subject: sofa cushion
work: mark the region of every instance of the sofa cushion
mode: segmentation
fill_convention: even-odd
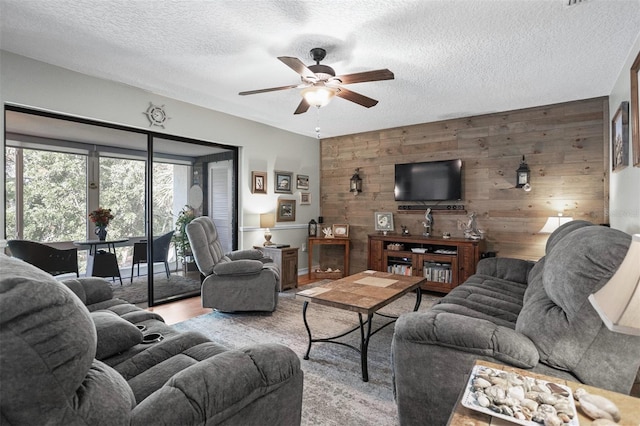
[[[622,389],[621,384],[633,377],[640,363],[637,355],[640,351],[640,337],[622,335],[608,330],[588,300],[589,295],[603,287],[615,272],[626,255],[631,239],[628,234],[603,226],[583,226],[564,234],[561,239],[556,239],[549,252],[531,271],[523,308],[516,323],[516,330],[528,336],[537,346],[541,361],[555,368],[571,371],[583,382],[610,389]],[[612,360],[610,365],[606,355],[610,347],[617,347],[616,361]],[[626,360],[621,367],[620,359]]]
[[[213,273],[218,276],[233,275],[248,275],[257,274],[261,272],[263,268],[263,263],[257,260],[235,260],[237,261],[221,262],[215,265],[213,269]]]
[[[90,313],[96,329],[97,335],[97,342],[96,359],[103,360],[118,353],[122,352],[142,342],[143,336],[140,330],[134,325],[126,320],[121,318],[116,314],[110,311],[101,310]]]

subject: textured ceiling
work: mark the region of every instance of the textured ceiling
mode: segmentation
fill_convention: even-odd
[[[318,117],[314,107],[305,114],[292,115],[301,98],[297,89],[246,96],[237,95],[242,91],[299,83],[299,76],[275,57],[294,56],[311,65],[309,49],[323,46],[328,52],[323,64],[332,66],[339,75],[388,67],[395,75],[395,80],[352,84],[347,88],[378,100],[378,105],[368,109],[339,98],[320,110],[321,136],[326,137],[609,95],[640,29],[640,0],[585,0],[569,8],[566,0],[345,0],[341,1],[245,0],[219,1],[161,0],[0,0],[1,44],[2,49],[79,72],[135,86],[155,93],[313,137]]]

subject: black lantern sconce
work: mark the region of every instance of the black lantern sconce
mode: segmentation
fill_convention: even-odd
[[[350,192],[354,193],[355,196],[362,192],[362,180],[359,175],[359,168],[355,168],[355,172],[351,178],[350,179]]]
[[[525,161],[525,157],[523,154],[522,160],[519,167],[516,171],[517,175],[516,188],[521,188],[525,191],[529,192],[531,190],[530,179],[530,171],[529,167]]]
[[[318,225],[314,219],[310,219],[312,220],[308,223],[308,237],[316,237],[317,235],[317,227]]]

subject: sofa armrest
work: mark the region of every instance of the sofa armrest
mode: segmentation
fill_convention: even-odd
[[[238,260],[259,260],[263,258],[264,254],[260,250],[256,249],[248,249],[246,250],[239,250],[226,253],[227,258],[228,256],[232,261]]]
[[[109,300],[113,298],[113,290],[107,281],[103,278],[91,277],[86,277],[84,278],[80,278],[65,280],[61,282],[72,290],[81,300],[85,305],[89,305]]]
[[[512,258],[504,258],[495,257],[482,259],[477,263],[476,274],[486,275],[510,281],[526,284],[529,272],[536,262]]]
[[[300,424],[302,400],[302,385],[303,375],[297,355],[289,348],[276,344],[261,344],[239,350],[227,351],[199,362],[176,374],[159,389],[142,401],[132,412],[132,425],[156,424],[160,418],[163,424],[199,425],[210,424]]]
[[[229,262],[221,262],[215,265],[213,269],[213,274],[220,276],[237,275],[251,275],[260,273],[263,268],[263,263],[258,260],[237,260]]]
[[[494,358],[498,360],[520,368],[531,368],[538,364],[539,356],[537,348],[529,338],[509,328],[497,325],[489,321],[447,312],[428,311],[410,313],[401,316],[396,323],[394,335],[394,339],[401,339],[420,344],[431,345],[438,345],[461,351]]]

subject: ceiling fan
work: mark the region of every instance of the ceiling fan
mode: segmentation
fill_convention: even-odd
[[[344,88],[344,85],[356,83],[394,79],[394,73],[387,69],[382,69],[336,76],[335,71],[329,66],[319,64],[326,57],[326,50],[322,48],[314,48],[309,52],[316,64],[307,66],[299,58],[284,56],[277,58],[301,76],[302,83],[292,85],[240,92],[239,95],[248,95],[296,88],[303,89],[300,94],[304,97],[293,114],[300,114],[306,112],[312,104],[319,107],[326,105],[334,95],[358,104],[368,108],[375,106],[379,101]]]

